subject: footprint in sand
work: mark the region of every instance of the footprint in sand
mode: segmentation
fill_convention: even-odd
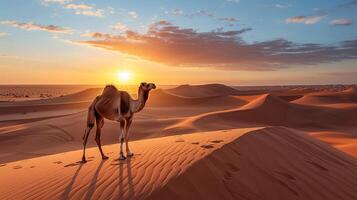
[[[182,139],[178,139],[174,142],[184,142],[186,141]]]
[[[56,161],[52,163],[56,164],[61,164],[63,162],[59,161]]]
[[[214,140],[209,142],[213,143],[220,143],[224,141],[225,140]]]
[[[291,174],[284,172],[276,171],[274,172],[288,179],[292,180],[296,180],[294,176],[290,175]]]
[[[13,169],[21,169],[23,167],[21,166],[14,166]]]
[[[81,164],[83,164],[83,162],[81,161],[76,161],[78,162],[68,164],[63,167],[70,167],[77,166]],[[87,160],[87,162],[93,161],[91,160]]]
[[[0,167],[6,166],[6,164],[0,164]]]
[[[209,149],[214,148],[214,146],[210,144],[206,145],[201,145],[202,148]]]
[[[306,162],[323,171],[330,171],[328,169],[317,163],[312,161],[306,160]]]
[[[79,165],[79,163],[70,163],[72,164],[68,164],[63,167],[70,167]]]
[[[35,166],[30,166],[30,168],[35,168]]]
[[[198,145],[200,143],[198,142],[193,142],[190,144]]]

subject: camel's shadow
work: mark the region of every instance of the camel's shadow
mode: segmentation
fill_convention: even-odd
[[[124,168],[126,165],[127,175],[127,180],[128,194],[127,192],[129,198],[134,196],[134,191],[132,177],[131,167],[131,163],[132,161],[130,157],[125,160],[121,161],[117,159],[112,163],[110,164],[113,165],[118,166],[118,174],[119,172],[118,179],[119,177],[118,184],[118,196],[119,198],[123,196],[125,192],[124,189],[124,182],[126,177],[124,177]],[[88,200],[92,199],[93,195],[95,192],[97,188],[98,184],[98,180],[99,174],[104,164],[107,160],[102,160],[97,167],[96,171],[94,173],[90,183],[84,196],[84,200]],[[65,200],[70,199],[70,195],[73,189],[74,189],[73,186],[82,168],[85,164],[81,163],[80,163],[71,180],[65,189],[60,199]]]
[[[124,189],[124,179],[125,181],[124,172],[124,166],[126,166],[127,170],[127,177],[128,195],[128,199],[132,199],[130,198],[134,196],[134,194],[133,181],[131,169],[131,164],[132,160],[129,156],[126,160],[122,161],[121,161],[118,159],[114,160],[117,162],[112,164],[113,165],[118,165],[119,167],[119,176],[118,193],[118,197],[121,198],[122,198],[125,192]]]

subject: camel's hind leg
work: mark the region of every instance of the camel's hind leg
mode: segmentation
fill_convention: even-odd
[[[102,128],[104,124],[104,120],[103,117],[97,115],[96,118],[96,125],[97,125],[95,141],[96,141],[98,147],[101,154],[103,160],[108,159],[108,157],[104,155],[101,145],[101,128]]]
[[[129,141],[128,142],[129,138],[129,130],[132,122],[132,118],[128,119],[126,124],[125,127],[125,141],[126,147],[127,157],[130,157],[134,155],[130,150],[129,147],[128,143]]]
[[[126,158],[123,153],[122,146],[123,148],[124,138],[124,130],[126,122],[126,120],[121,120],[120,123],[120,134],[119,138],[120,142],[120,149],[119,160],[125,160]]]
[[[83,151],[82,162],[84,163],[86,162],[85,153],[86,146],[88,137],[94,125],[95,124],[89,124],[85,130],[85,133],[83,137]]]
[[[99,97],[97,97],[88,109],[87,122],[87,126],[85,130],[85,133],[83,137],[83,151],[82,162],[86,162],[85,154],[85,150],[87,142],[88,137],[90,133],[90,132],[94,126],[95,120],[96,118],[94,106],[98,98]]]

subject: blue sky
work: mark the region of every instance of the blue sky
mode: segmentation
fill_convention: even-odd
[[[14,0],[10,1],[0,0],[0,68],[5,72],[0,83],[104,83],[111,79],[111,71],[130,70],[137,74],[137,78],[156,78],[150,72],[157,69],[171,78],[158,80],[163,84],[190,82],[195,83],[218,82],[247,85],[262,84],[289,84],[354,83],[357,73],[355,68],[357,52],[356,48],[348,46],[356,44],[351,42],[342,46],[344,42],[357,40],[357,0],[293,0],[289,1],[265,0],[192,0],[171,1],[117,0],[26,0]],[[172,30],[176,34],[184,32],[198,38],[198,44],[211,43],[210,48],[219,48],[229,54],[216,59],[209,59],[213,56],[221,57],[221,52],[202,52],[197,55],[193,52],[186,55],[184,49],[175,54],[168,54],[154,45],[156,41],[146,37],[159,37],[167,30]],[[140,37],[139,42],[150,43],[153,47],[151,52],[148,48],[127,43],[131,38],[124,34],[128,31],[135,32]],[[166,49],[176,51],[175,46],[168,46],[165,42],[170,41],[180,48],[190,48],[191,46],[181,47],[178,39],[166,38],[159,38]],[[228,47],[229,41],[238,43],[233,47],[222,48],[216,39],[226,36],[230,39],[223,44]],[[315,52],[314,54],[288,55],[290,48]],[[97,81],[85,81],[94,78],[99,67],[103,77]],[[50,79],[42,74],[55,75],[59,73],[64,75]],[[15,73],[20,73],[21,81],[12,78]],[[279,48],[266,54],[260,52],[272,48]],[[148,32],[149,27],[155,27],[154,36]],[[25,74],[22,69],[30,69],[34,74]],[[302,62],[305,56],[312,58],[310,62]],[[285,56],[274,56],[284,50]],[[352,49],[340,52],[340,47]],[[253,60],[251,54],[257,57],[258,63]],[[309,72],[311,77],[304,76],[304,72]],[[282,42],[277,40],[284,40],[284,47],[280,47]],[[270,47],[264,43],[273,41]],[[123,46],[139,50],[127,50]],[[287,75],[292,77],[291,81],[286,79]],[[230,36],[230,31],[238,31]],[[265,74],[275,78],[265,78]],[[206,57],[210,61],[201,61]],[[243,58],[234,60],[234,56]],[[152,25],[161,21],[162,24]],[[79,76],[83,79],[73,79]],[[326,51],[325,46],[331,48]],[[298,47],[305,44],[304,48]],[[184,79],[191,76],[190,80]]]

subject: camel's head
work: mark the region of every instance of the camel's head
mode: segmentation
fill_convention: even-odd
[[[154,83],[150,83],[142,82],[140,85],[140,89],[142,89],[144,91],[149,91],[153,89],[156,89],[156,85]]]

